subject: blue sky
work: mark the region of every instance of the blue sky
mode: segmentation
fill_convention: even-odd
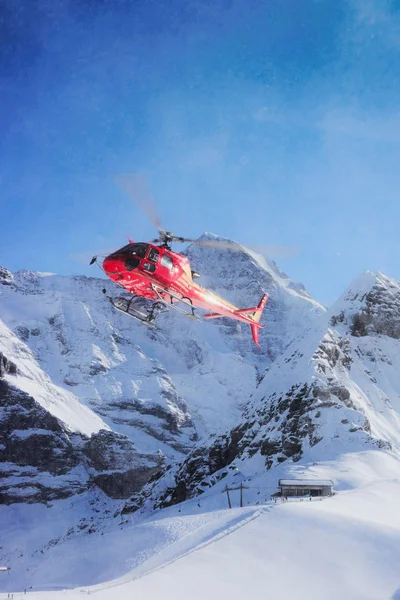
[[[66,274],[95,274],[92,269],[70,258],[82,252],[124,245],[127,233],[134,239],[147,240],[155,235],[154,228],[113,183],[112,173],[142,171],[147,177],[165,227],[182,236],[197,237],[207,230],[243,243],[295,246],[301,250],[296,258],[274,258],[288,275],[304,284],[316,298],[328,305],[365,269],[381,270],[400,280],[400,107],[400,1],[379,0],[195,0],[191,1],[65,0],[3,0],[0,9],[0,200],[1,216],[0,263],[14,271],[22,268]]]

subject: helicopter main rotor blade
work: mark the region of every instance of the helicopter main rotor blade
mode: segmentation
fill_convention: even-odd
[[[118,186],[142,211],[149,219],[161,234],[165,233],[155,206],[153,198],[147,186],[145,176],[141,173],[120,173],[113,176],[115,182]]]
[[[299,248],[287,246],[269,245],[239,244],[241,243],[232,242],[228,240],[199,240],[198,243],[200,246],[228,250],[235,252],[242,252],[247,249],[256,253],[273,257],[290,258],[298,255],[300,251]]]
[[[180,242],[193,243],[199,246],[231,251],[236,252],[242,252],[247,249],[254,252],[262,255],[266,255],[270,257],[292,258],[298,255],[300,251],[298,247],[271,245],[264,245],[242,244],[228,240],[207,240],[183,238],[176,238],[172,241]]]
[[[291,246],[267,245],[246,245],[243,247],[247,248],[255,253],[272,258],[294,258],[299,255],[301,251],[299,247]]]
[[[227,240],[203,240],[187,238],[176,236],[171,232],[166,231],[162,226],[161,222],[154,203],[153,197],[148,188],[146,179],[143,173],[120,173],[113,176],[114,181],[118,186],[142,211],[159,231],[159,238],[154,239],[151,243],[172,243],[176,242],[187,243],[193,243],[200,246],[228,250],[235,252],[241,252],[247,249],[256,253],[272,257],[288,258],[292,258],[298,255],[300,251],[299,248],[287,246],[263,245],[255,245],[241,244]]]

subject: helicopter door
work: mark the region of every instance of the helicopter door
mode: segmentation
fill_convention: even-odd
[[[152,273],[154,273],[156,269],[156,264],[158,263],[160,254],[157,248],[152,247],[149,252],[148,255],[147,259],[144,263],[143,267],[145,271]]]
[[[160,254],[158,249],[153,247],[149,250],[148,259],[156,264],[158,263],[159,257]]]
[[[171,257],[166,254],[163,254],[161,258],[161,262],[160,264],[165,267],[170,271],[172,271],[173,267],[173,262],[171,258]]]
[[[170,285],[174,279],[175,273],[175,266],[172,258],[168,254],[163,252],[159,261],[157,269],[157,276],[161,282],[165,285]]]

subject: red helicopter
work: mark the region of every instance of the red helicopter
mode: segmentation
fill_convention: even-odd
[[[185,256],[172,250],[170,244],[174,242],[193,242],[212,247],[218,246],[218,240],[194,240],[180,237],[159,228],[159,238],[153,240],[149,243],[132,242],[110,254],[103,260],[102,268],[107,276],[131,294],[129,298],[120,297],[116,298],[107,297],[116,309],[146,324],[152,324],[160,309],[171,308],[179,310],[189,317],[199,319],[194,311],[195,307],[210,311],[202,316],[206,319],[228,317],[249,324],[255,344],[259,347],[259,329],[264,326],[259,322],[269,294],[264,294],[256,307],[241,309],[199,285],[193,280],[200,275],[191,269],[189,261]],[[143,298],[154,302],[147,312],[136,301]],[[229,243],[221,240],[222,247],[226,248]],[[93,256],[90,264],[97,262],[97,256]]]
[[[162,229],[151,199],[143,187],[143,181],[137,178],[122,176],[116,182],[141,207],[159,231],[159,237],[148,243],[134,242],[129,239],[129,244],[107,255],[100,266],[107,276],[129,293],[130,297],[107,298],[117,310],[129,315],[148,325],[153,324],[157,314],[161,311],[170,308],[178,310],[191,318],[201,320],[195,313],[195,307],[209,311],[202,317],[209,319],[228,317],[250,325],[254,342],[259,347],[259,329],[264,326],[259,322],[269,294],[264,294],[256,307],[240,309],[232,304],[196,283],[194,279],[199,277],[198,273],[192,270],[188,258],[172,250],[170,244],[175,242],[192,243],[224,249],[238,250],[238,245],[226,240],[196,240],[176,236],[172,233]],[[98,256],[94,256],[89,264],[97,262]]]

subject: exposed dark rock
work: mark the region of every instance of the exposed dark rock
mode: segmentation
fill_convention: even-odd
[[[97,433],[93,434],[83,447],[83,452],[89,460],[91,468],[96,471],[93,480],[107,494],[114,498],[126,498],[141,489],[160,468],[164,460],[162,453],[154,455],[140,454],[136,449],[133,443],[125,436],[112,431],[102,430]]]
[[[115,498],[126,498],[138,491],[163,464],[163,455],[144,455],[137,452],[132,442],[124,436],[111,431],[102,430],[89,439],[77,434],[70,434],[62,423],[36,402],[33,397],[12,386],[3,379],[0,383],[0,403],[1,407],[0,428],[0,439],[1,455],[0,472],[3,480],[0,486],[0,503],[27,502],[45,502],[51,499],[64,498],[83,491],[95,483],[106,493]],[[2,374],[15,371],[15,365],[1,355],[0,364]]]
[[[394,287],[388,280],[387,284],[377,283],[363,300],[363,305],[361,311],[353,314],[350,330],[352,335],[358,337],[366,336],[371,334],[386,335],[395,339],[400,339],[400,294],[398,288]]]
[[[345,316],[343,311],[342,311],[337,315],[333,315],[330,320],[330,324],[333,326],[335,326],[339,323],[343,323],[345,320]]]
[[[0,423],[0,438],[2,462],[0,466],[3,481],[0,485],[0,498],[7,503],[15,501],[42,502],[50,498],[61,498],[86,488],[86,482],[82,482],[71,474],[80,461],[79,453],[75,450],[67,433],[60,422],[37,403],[31,396],[12,386],[4,380],[0,380],[0,403],[2,407]],[[67,476],[63,482],[61,476]],[[11,481],[6,480],[11,476]]]
[[[105,366],[103,364],[99,363],[94,363],[89,366],[89,375],[92,376],[94,376],[103,373],[103,374],[107,372],[107,370]]]
[[[117,471],[110,473],[102,473],[93,477],[93,481],[109,496],[113,498],[124,499],[141,490],[144,485],[148,482],[152,474],[158,471],[158,465],[151,467],[140,467],[126,471]]]
[[[28,341],[30,334],[30,332],[28,328],[23,326],[17,326],[15,329],[15,333],[19,338],[20,339],[25,342]]]
[[[14,282],[14,278],[12,274],[9,270],[4,267],[0,266],[0,284],[7,285],[12,285]]]
[[[188,444],[180,439],[187,435],[187,429],[194,429],[189,441],[193,442],[197,440],[197,435],[189,412],[186,403],[178,396],[174,390],[163,390],[159,393],[168,400],[171,400],[171,404],[177,406],[181,411],[172,412],[167,408],[162,406],[156,402],[149,401],[145,402],[140,401],[135,398],[123,399],[116,401],[110,401],[105,405],[97,408],[97,412],[103,416],[111,417],[115,423],[128,424],[143,430],[153,437],[163,442],[167,442],[174,448],[180,452],[186,453],[189,449]],[[139,415],[150,415],[156,417],[161,422],[157,423],[141,419]],[[120,417],[114,415],[115,411],[121,411],[129,412],[132,416],[128,419],[125,414]]]
[[[9,361],[5,355],[1,352],[0,353],[0,377],[2,377],[6,374],[10,374],[15,375],[17,372],[17,368],[15,364],[11,361]]]
[[[364,311],[366,312],[358,313],[354,314],[352,318],[352,323],[350,329],[351,334],[356,337],[367,336],[368,334],[368,326],[372,321],[372,316],[370,312]]]
[[[260,451],[261,455],[266,456],[273,456],[277,454],[280,450],[281,444],[279,441],[271,440],[268,438],[264,440],[263,440],[260,445]]]
[[[331,393],[337,397],[347,405],[346,403],[350,398],[350,393],[348,389],[346,387],[337,385],[332,385],[329,389]]]

